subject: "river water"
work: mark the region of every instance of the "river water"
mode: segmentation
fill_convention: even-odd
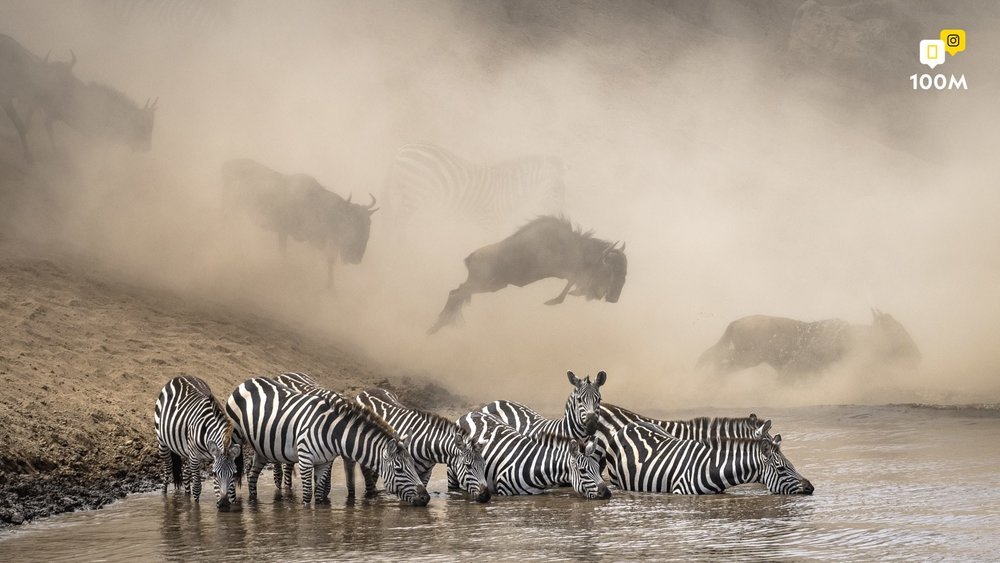
[[[342,472],[336,473],[331,505],[303,508],[297,498],[277,498],[268,474],[261,481],[261,498],[255,507],[245,501],[230,513],[215,510],[210,484],[199,508],[180,495],[135,494],[102,510],[61,515],[0,533],[0,561],[43,561],[229,560],[298,561],[380,559],[438,560],[500,559],[697,560],[997,560],[1000,556],[1000,410],[899,406],[828,406],[794,409],[759,409],[758,414],[769,416],[783,439],[783,452],[817,488],[812,497],[770,495],[761,486],[743,486],[722,495],[694,497],[616,492],[610,501],[587,501],[565,490],[534,497],[496,498],[484,506],[447,492],[444,467],[437,468],[429,488],[433,496],[428,508],[404,507],[392,496],[346,504]],[[682,418],[690,414],[741,415],[745,412],[669,413]]]

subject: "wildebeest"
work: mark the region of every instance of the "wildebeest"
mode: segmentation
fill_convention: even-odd
[[[308,243],[326,254],[328,275],[327,286],[333,286],[333,264],[338,258],[352,264],[360,263],[366,250],[370,232],[371,216],[376,210],[374,195],[370,205],[353,204],[325,188],[312,177],[304,174],[282,174],[250,159],[240,159],[227,162],[222,166],[223,178],[230,200],[247,211],[262,228],[277,232],[280,251],[285,252],[288,235],[298,241]]]
[[[839,319],[830,319],[813,322],[805,322],[786,318],[758,315],[745,317],[730,323],[718,343],[704,352],[698,360],[698,368],[718,373],[728,373],[767,363],[780,374],[811,373],[819,372],[842,360],[853,359],[872,362],[913,364],[920,360],[921,354],[906,329],[890,315],[872,308],[873,321],[871,326],[853,325]]]
[[[113,88],[96,82],[84,83],[72,74],[77,59],[72,52],[70,62],[51,62],[33,55],[9,36],[0,35],[0,103],[18,131],[27,161],[32,162],[27,143],[27,133],[35,110],[42,111],[50,143],[55,147],[52,124],[57,121],[65,122],[69,127],[88,138],[125,144],[134,151],[150,151],[156,101],[140,107],[126,96]],[[13,106],[15,99],[20,107]]]
[[[494,292],[511,285],[521,287],[542,279],[553,277],[568,280],[561,294],[545,303],[550,306],[562,303],[567,294],[585,296],[588,300],[603,299],[614,304],[619,298],[627,275],[627,263],[624,244],[619,248],[613,243],[593,237],[591,232],[583,232],[573,228],[565,217],[541,216],[530,222],[502,241],[480,248],[464,259],[469,278],[450,293],[447,302],[436,323],[427,333],[433,334],[446,325],[461,320],[461,308],[475,293]]]
[[[30,114],[37,108],[56,119],[64,113],[75,90],[83,84],[71,73],[77,59],[74,54],[69,62],[48,61],[48,54],[44,59],[33,54],[9,36],[0,34],[0,104],[16,128],[23,148],[25,160],[30,163],[32,159],[27,142],[27,134],[30,123]],[[46,122],[51,140],[51,122],[48,117]],[[15,100],[20,108],[14,105]]]
[[[74,88],[68,99],[67,104],[58,115],[46,114],[47,126],[51,132],[51,121],[56,120],[62,121],[84,136],[98,140],[124,144],[134,151],[147,152],[151,149],[152,134],[157,101],[147,99],[143,107],[139,106],[122,92],[103,84],[92,82],[85,85]]]

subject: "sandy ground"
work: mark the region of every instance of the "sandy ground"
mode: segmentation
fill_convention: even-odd
[[[152,421],[154,402],[162,385],[177,374],[194,374],[206,380],[218,396],[224,397],[246,377],[292,370],[309,372],[329,388],[350,393],[375,385],[392,388],[413,405],[430,408],[461,402],[442,388],[422,380],[381,373],[373,363],[331,343],[311,340],[265,318],[115,281],[115,275],[92,261],[51,248],[0,238],[0,512],[0,524],[9,525],[60,512],[99,507],[131,492],[149,490],[159,485],[159,467]]]

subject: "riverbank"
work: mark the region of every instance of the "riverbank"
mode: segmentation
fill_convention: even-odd
[[[172,377],[185,373],[203,378],[222,399],[245,377],[291,370],[311,372],[322,384],[350,394],[374,385],[391,388],[416,406],[433,408],[462,402],[438,385],[402,374],[389,374],[369,360],[330,342],[314,339],[260,315],[122,281],[95,261],[56,248],[0,239],[0,430],[0,525],[15,525],[60,512],[98,508],[127,494],[157,488],[161,479],[152,422],[153,406],[161,386]]]

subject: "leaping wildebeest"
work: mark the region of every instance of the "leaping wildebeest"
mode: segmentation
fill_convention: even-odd
[[[813,322],[805,322],[786,318],[761,315],[744,317],[730,323],[719,341],[703,353],[698,361],[698,368],[716,373],[728,373],[767,363],[781,375],[813,373],[821,371],[842,360],[850,359],[887,364],[912,365],[919,361],[921,355],[915,343],[902,324],[888,314],[872,309],[873,325],[852,325],[840,319],[829,319]]]
[[[346,200],[325,188],[313,177],[303,174],[282,174],[250,159],[227,161],[222,168],[224,184],[230,200],[247,211],[262,228],[277,233],[280,250],[284,254],[289,236],[300,242],[306,242],[325,253],[327,259],[328,287],[333,287],[333,264],[338,259],[353,264],[360,264],[365,253],[370,233],[371,215],[376,211],[374,195],[370,205],[352,204],[350,196]]]
[[[30,123],[30,114],[37,108],[57,120],[67,110],[73,92],[83,84],[71,73],[77,59],[74,54],[69,62],[48,61],[48,54],[44,59],[33,54],[11,37],[0,33],[0,104],[14,125],[20,138],[26,162],[31,163],[32,158],[27,141],[27,134]],[[51,123],[48,116],[46,122],[51,140]],[[14,107],[15,100],[20,108]]]
[[[530,222],[502,241],[480,248],[464,259],[469,278],[450,293],[447,302],[436,323],[427,332],[432,335],[444,326],[462,320],[461,308],[476,293],[494,292],[511,285],[521,287],[542,279],[553,277],[568,280],[560,295],[546,302],[548,306],[562,303],[567,294],[616,303],[619,298],[627,275],[627,262],[624,243],[619,249],[617,244],[596,238],[590,233],[574,229],[569,221],[563,217],[541,216]]]

